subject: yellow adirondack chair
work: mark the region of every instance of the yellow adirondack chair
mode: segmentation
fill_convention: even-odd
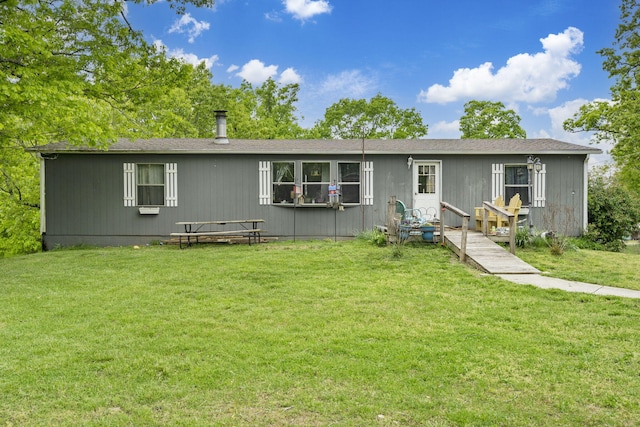
[[[518,218],[519,213],[522,203],[519,193],[516,193],[510,200],[509,205],[504,209],[507,211],[514,214],[516,222]],[[509,222],[507,218],[501,217],[499,223],[498,227],[509,227]]]
[[[482,230],[482,226],[484,217],[484,207],[474,207],[475,212],[476,230]],[[492,227],[498,227],[498,220],[497,215],[489,211],[488,218],[488,230],[491,230]],[[504,208],[505,205],[503,197],[500,194],[493,202],[493,204],[499,207]]]

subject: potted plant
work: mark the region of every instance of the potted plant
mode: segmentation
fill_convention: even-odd
[[[420,228],[422,232],[422,236],[423,240],[432,242],[434,237],[435,226],[431,223],[428,222],[426,223],[421,224]]]

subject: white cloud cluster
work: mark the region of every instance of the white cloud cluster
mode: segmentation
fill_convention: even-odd
[[[181,48],[173,49],[169,49],[165,46],[161,40],[154,40],[154,46],[159,50],[164,50],[167,56],[179,59],[184,62],[196,66],[203,62],[204,62],[207,69],[211,69],[211,68],[219,59],[218,55],[213,55],[207,58],[200,58],[196,55],[192,53],[187,53]]]
[[[533,54],[524,53],[509,58],[505,66],[493,73],[493,63],[487,62],[475,68],[463,68],[455,71],[447,86],[436,84],[418,94],[418,100],[422,102],[443,104],[465,99],[482,99],[499,100],[505,102],[524,102],[533,103],[553,100],[559,90],[566,88],[570,79],[576,77],[580,72],[582,66],[571,58],[573,54],[579,53],[583,47],[583,32],[576,28],[570,27],[560,34],[552,34],[540,40],[545,51]]]
[[[236,75],[250,83],[255,84],[260,84],[270,78],[275,78],[278,74],[278,65],[266,65],[261,61],[257,59],[252,59],[241,67],[234,65],[230,66],[226,71],[230,73],[240,70]],[[302,82],[301,76],[292,68],[287,68],[282,72],[277,80],[279,83],[286,84],[293,84]]]
[[[565,102],[557,107],[549,108],[541,108],[533,109],[533,114],[539,116],[546,116],[550,119],[551,126],[550,130],[541,129],[527,136],[534,138],[552,138],[576,144],[587,146],[591,146],[602,150],[604,154],[592,155],[590,158],[590,165],[595,165],[609,163],[611,160],[610,151],[613,147],[613,142],[606,142],[592,145],[593,132],[578,132],[574,133],[565,131],[563,125],[565,120],[573,117],[579,110],[582,105],[593,102],[610,102],[610,100],[602,99],[598,98],[590,101],[581,98]]]
[[[374,78],[363,75],[360,70],[349,70],[338,73],[340,74],[329,75],[322,84],[320,90],[321,93],[337,93],[341,94],[341,97],[350,97],[354,98],[361,97],[371,92],[376,86],[376,81]]]
[[[285,85],[289,84],[293,84],[300,83],[302,79],[301,78],[293,68],[289,67],[282,72],[279,79],[279,82]]]
[[[460,120],[455,120],[450,122],[440,121],[434,124],[429,126],[429,137],[434,138],[460,138],[461,134],[460,129]]]
[[[565,120],[574,116],[579,111],[580,107],[589,102],[584,99],[575,99],[577,100],[568,101],[556,107],[542,110],[550,117],[552,137],[571,142],[584,143],[584,133],[570,133],[564,130],[563,124]]]
[[[324,0],[283,0],[283,4],[285,5],[286,12],[291,14],[296,19],[304,21],[317,15],[331,12],[332,8],[328,1]]]
[[[173,24],[168,31],[170,33],[178,33],[180,34],[187,33],[189,37],[188,42],[190,43],[194,43],[196,37],[197,37],[204,31],[210,29],[210,24],[205,21],[199,21],[194,18],[188,13],[186,13],[177,20]]]
[[[609,100],[598,98],[590,101],[585,99],[580,98],[574,100],[568,101],[556,107],[550,108],[540,108],[532,110],[534,114],[540,116],[548,116],[551,124],[550,133],[543,130],[538,131],[535,137],[550,137],[577,144],[586,145],[590,144],[592,132],[580,132],[574,133],[565,131],[563,126],[565,120],[573,117],[583,105],[594,102],[611,102]],[[603,146],[602,149],[609,149],[609,146]]]

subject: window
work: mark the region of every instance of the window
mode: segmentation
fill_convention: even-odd
[[[329,162],[302,162],[302,187],[305,203],[325,203],[329,201],[328,194],[328,187],[331,183],[330,164]]]
[[[136,181],[137,191],[137,205],[142,206],[159,206],[164,205],[165,198],[164,185],[164,164],[137,164],[137,177]]]
[[[160,164],[142,163],[138,164],[132,163],[124,163],[124,207],[143,206],[164,206],[173,207],[177,206],[177,163]]]
[[[342,195],[342,202],[347,204],[351,203],[358,204],[360,203],[360,163],[338,163],[338,184],[340,187]]]
[[[502,196],[506,202],[517,193],[519,193],[523,206],[536,207],[545,207],[546,203],[546,165],[542,164],[539,170],[534,169],[530,171],[526,164],[516,165],[492,164],[492,200],[495,200],[498,196]]]
[[[506,204],[515,194],[519,193],[523,206],[530,206],[529,187],[529,172],[526,165],[505,165],[504,170],[504,185],[505,189],[504,198]]]
[[[418,192],[421,194],[436,194],[436,165],[418,165]]]
[[[276,204],[281,205],[294,205],[294,191],[298,191],[301,198],[296,201],[296,205],[326,205],[329,201],[329,186],[338,184],[341,188],[342,198],[342,204],[354,204],[373,205],[373,163],[369,161],[363,163],[357,162],[315,161],[258,161],[259,192],[258,196],[260,205]]]
[[[273,189],[272,193],[273,197],[272,203],[293,203],[294,181],[294,162],[273,162],[271,168],[273,173],[272,177]]]

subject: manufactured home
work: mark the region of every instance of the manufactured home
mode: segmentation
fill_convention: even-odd
[[[587,177],[589,156],[601,150],[550,139],[522,139],[481,140],[467,139],[379,140],[229,140],[224,133],[226,125],[223,121],[218,127],[223,132],[213,139],[173,139],[121,140],[105,150],[57,143],[32,148],[41,157],[41,229],[44,248],[84,244],[103,246],[138,244],[166,240],[171,233],[181,231],[180,222],[261,219],[262,235],[282,239],[347,238],[386,223],[388,202],[392,196],[452,226],[459,226],[459,217],[440,218],[439,202],[444,201],[472,215],[475,207],[501,196],[506,200],[518,193],[522,199],[519,224],[541,230],[555,230],[568,235],[578,235],[585,229],[587,220]]]

